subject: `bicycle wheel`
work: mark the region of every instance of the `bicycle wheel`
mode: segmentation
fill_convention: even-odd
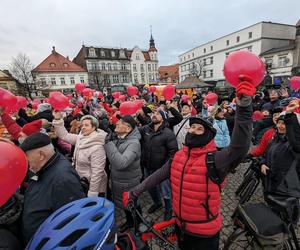
[[[229,250],[248,249],[253,249],[253,244],[254,240],[253,236],[249,235],[248,236],[248,232],[240,228],[237,228],[228,238],[224,245],[224,246],[223,250]]]

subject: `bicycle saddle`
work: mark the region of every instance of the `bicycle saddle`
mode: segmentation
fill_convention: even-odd
[[[272,205],[275,205],[285,209],[291,208],[289,207],[296,205],[298,203],[298,199],[294,197],[285,197],[281,196],[267,195],[266,197],[266,201]]]

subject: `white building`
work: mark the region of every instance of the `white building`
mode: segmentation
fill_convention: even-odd
[[[88,83],[88,75],[86,70],[69,60],[69,58],[62,55],[55,51],[55,47],[53,47],[52,53],[42,62],[38,66],[32,70],[32,74],[34,79],[35,84],[38,86],[38,89],[42,89],[45,94],[51,91],[57,91],[70,92],[74,91],[75,83],[81,82],[84,83]]]
[[[271,49],[290,45],[291,41],[295,40],[296,28],[294,25],[290,25],[268,22],[260,22],[248,27],[199,46],[184,53],[179,56],[179,61],[180,65],[179,72],[180,81],[183,81],[187,77],[193,74],[193,70],[196,69],[200,72],[200,77],[207,81],[216,81],[225,83],[223,72],[224,61],[231,52],[239,50],[248,50],[258,55]]]
[[[138,85],[138,84],[143,85],[147,83],[156,82],[159,80],[158,63],[158,55],[157,50],[155,47],[155,43],[153,38],[151,34],[150,42],[150,46],[148,50],[142,50],[137,46],[134,47],[132,51],[128,51],[130,59],[131,66],[132,82],[133,84]]]

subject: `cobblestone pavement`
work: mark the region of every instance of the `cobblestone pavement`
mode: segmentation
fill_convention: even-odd
[[[237,200],[235,196],[235,191],[243,179],[243,175],[249,166],[249,163],[244,163],[239,166],[236,173],[228,175],[225,186],[224,193],[222,196],[222,209],[221,209],[223,220],[223,224],[221,232],[220,241],[220,249],[222,249],[223,245],[227,238],[233,231],[233,226],[231,216],[233,212],[237,205]],[[163,208],[153,214],[149,215],[148,216],[147,211],[152,204],[152,200],[147,192],[140,197],[140,204],[142,205],[143,213],[144,218],[148,221],[152,221],[159,222],[163,220],[163,213],[164,209]],[[253,201],[260,201],[263,199],[262,194],[262,189],[260,185],[251,199]],[[125,221],[124,215],[120,211],[116,211],[116,220],[119,226]],[[163,249],[155,245],[152,249]]]

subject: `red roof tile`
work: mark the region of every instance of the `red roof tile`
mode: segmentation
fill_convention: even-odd
[[[143,51],[143,54],[146,61],[150,61],[151,60],[150,57],[149,53],[147,51]]]
[[[149,48],[149,51],[152,51],[157,52],[157,49],[152,47],[153,48]]]
[[[55,51],[55,49],[53,49],[52,53],[41,63],[34,69],[31,71],[36,72],[86,72],[86,70],[76,64]]]

